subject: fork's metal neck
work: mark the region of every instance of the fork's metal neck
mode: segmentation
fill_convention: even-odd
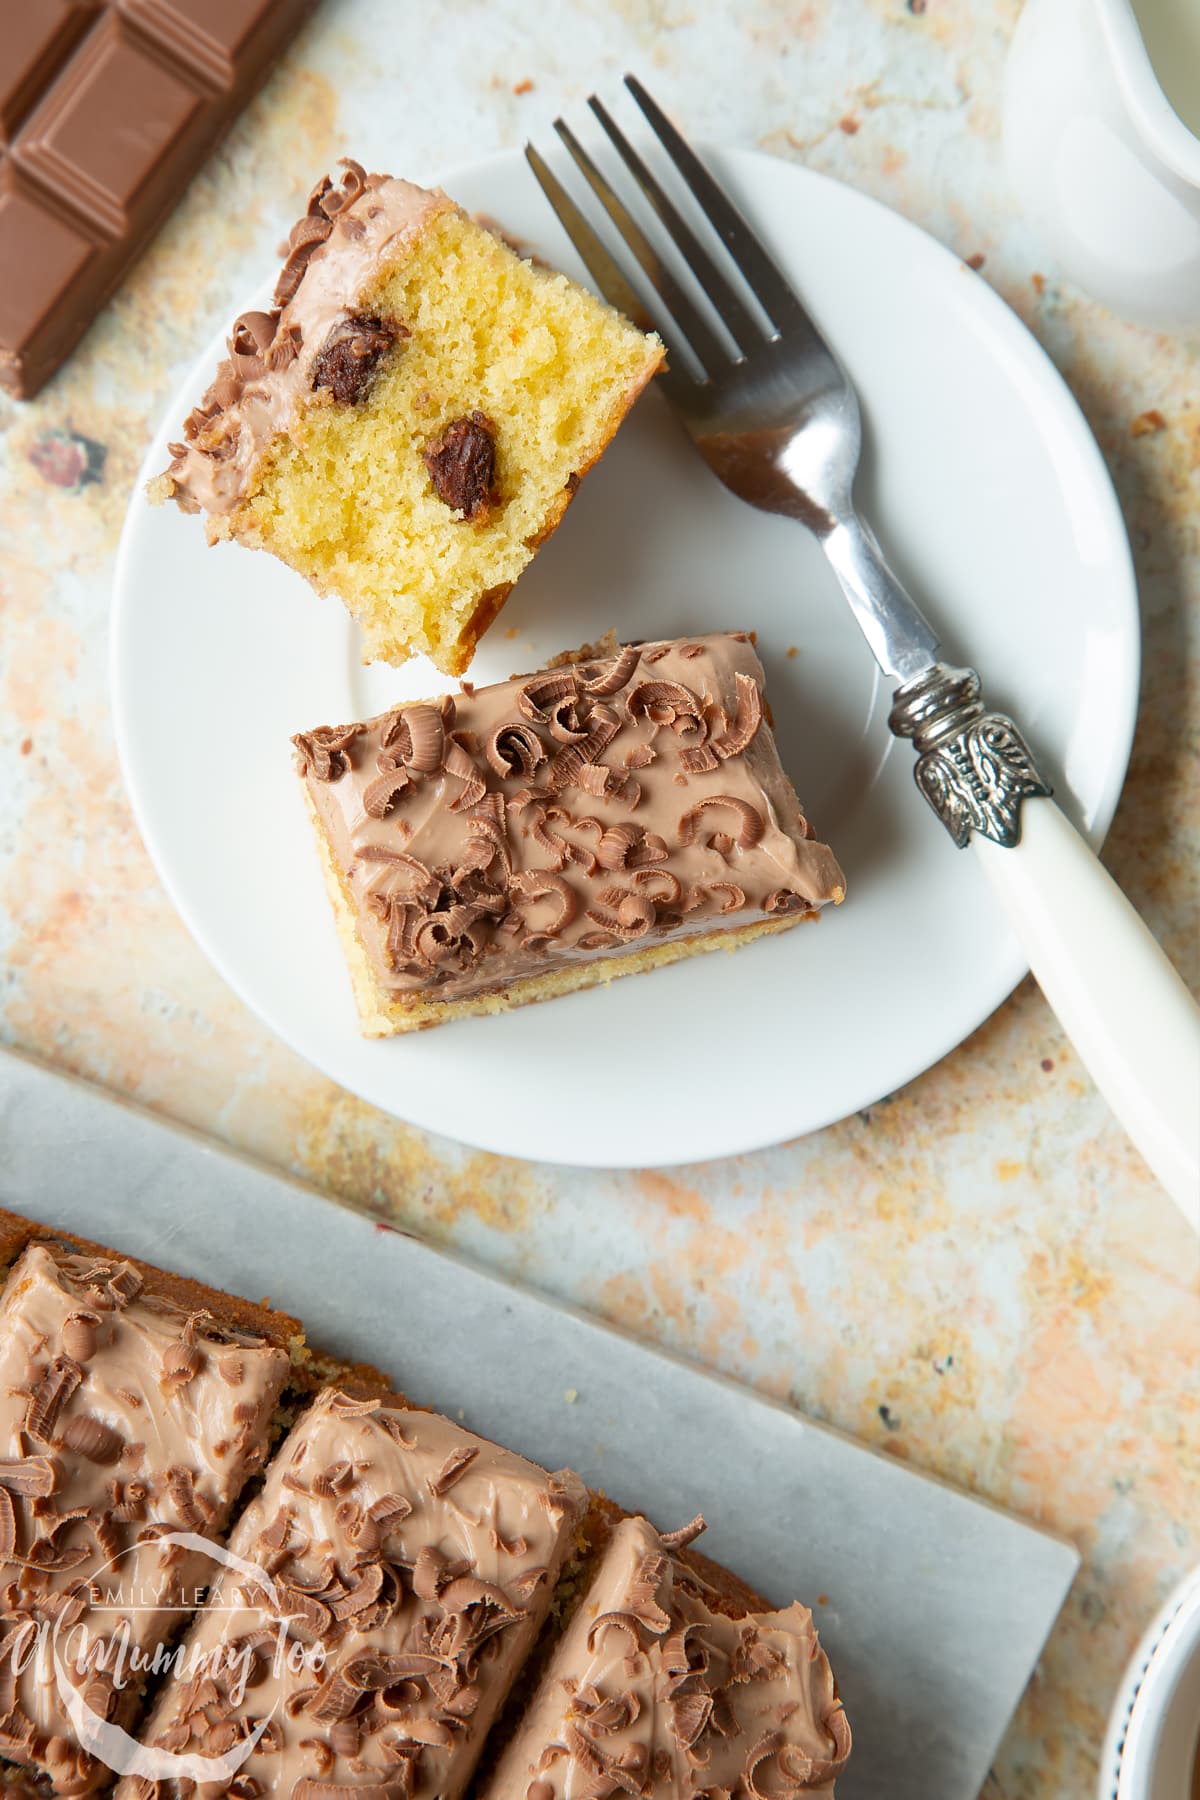
[[[887,564],[870,528],[848,507],[830,521],[829,530],[817,534],[849,602],[855,617],[880,667],[903,683],[914,679],[934,663],[939,643],[935,632]]]

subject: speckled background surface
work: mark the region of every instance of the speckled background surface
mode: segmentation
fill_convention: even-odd
[[[419,30],[392,0],[328,0],[71,363],[33,405],[0,402],[0,1031],[5,1039],[307,1177],[359,1205],[707,1363],[1073,1537],[1086,1564],[985,1790],[1008,1800],[1091,1795],[1104,1720],[1127,1654],[1167,1589],[1200,1555],[1200,1316],[1197,1245],[1117,1129],[1030,982],[954,1054],[895,1098],[815,1137],[734,1162],[639,1176],[584,1174],[470,1154],[378,1115],[299,1063],[232,997],[189,939],[158,884],[121,793],[106,694],[106,635],[113,553],[131,485],[152,426],[195,351],[255,284],[312,178],[345,150],[418,177],[545,130],[554,114],[635,67],[696,134],[794,157],[875,194],[969,257],[1047,346],[1086,410],[1118,486],[1136,553],[1145,628],[1142,709],[1130,776],[1105,858],[1192,983],[1197,983],[1200,352],[1120,322],[1061,282],[1012,209],[998,143],[1002,73],[1017,0],[750,0],[736,8],[698,0],[475,0],[425,14]]]

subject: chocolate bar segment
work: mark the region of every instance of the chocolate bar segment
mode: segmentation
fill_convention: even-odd
[[[0,56],[0,144],[10,143],[14,132],[49,85],[99,11],[99,0],[35,0],[34,4],[6,7],[3,16],[3,50]]]
[[[470,1778],[484,1739],[542,1624],[587,1503],[583,1483],[567,1470],[553,1475],[437,1415],[381,1400],[354,1401],[330,1389],[302,1417],[269,1467],[263,1488],[230,1536],[231,1565],[199,1616],[184,1648],[181,1670],[162,1696],[142,1740],[181,1759],[227,1755],[226,1785],[200,1791],[335,1800],[457,1800]],[[175,1790],[168,1777],[156,1786],[126,1780],[117,1789],[119,1800],[163,1800]]]
[[[172,68],[116,14],[104,17],[22,132],[13,152],[23,170],[113,237],[129,231],[154,203],[156,185],[171,183],[171,159],[185,153],[201,122],[207,96],[195,78]]]
[[[0,385],[20,397],[31,397],[71,350],[148,241],[316,0],[116,0],[108,5],[40,0],[6,25],[0,84],[0,141],[9,151],[0,173]]]

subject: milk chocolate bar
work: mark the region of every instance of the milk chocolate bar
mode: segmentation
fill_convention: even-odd
[[[66,358],[180,197],[192,176],[259,84],[316,0],[38,0],[34,4],[6,9],[0,71],[0,385],[21,399],[33,396]]]

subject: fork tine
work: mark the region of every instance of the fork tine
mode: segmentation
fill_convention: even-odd
[[[761,345],[766,335],[762,326],[718,267],[644,161],[599,99],[591,95],[589,106],[662,222],[730,334],[746,354]]]
[[[698,309],[682,290],[617,195],[564,121],[556,119],[555,130],[617,228],[620,235],[690,345],[703,370],[711,375],[732,361],[729,353]]]
[[[690,146],[634,75],[626,75],[625,84],[764,309],[778,328],[801,325],[814,334],[816,330],[795,291],[737,207],[704,166]]]
[[[673,405],[684,412],[692,405],[698,391],[697,384],[684,371],[684,362],[669,333],[654,319],[586,219],[532,143],[526,143],[525,156],[551,207],[605,299],[646,332],[658,332],[667,349],[667,366],[659,370],[654,383],[664,388]]]

